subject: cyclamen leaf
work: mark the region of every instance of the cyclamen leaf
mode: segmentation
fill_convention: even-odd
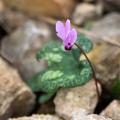
[[[79,61],[79,55],[80,57],[79,50],[75,48],[74,48],[70,51],[69,52],[65,52],[64,48],[63,48],[61,43],[57,42],[51,42],[47,44],[37,53],[37,58],[39,59],[43,59],[47,60],[49,64],[47,69],[37,74],[30,80],[29,79],[29,84],[33,90],[34,91],[45,91],[41,89],[45,88],[48,89],[48,88],[44,86],[46,86],[50,83],[49,82],[56,84],[56,86],[62,84],[64,87],[64,85],[66,82],[71,80],[74,83],[75,80],[77,84],[71,85],[71,87],[80,85],[84,84],[89,80],[90,80],[92,76],[92,72],[90,67],[87,61]],[[60,82],[61,80],[61,84]],[[78,84],[77,82],[78,80]],[[43,83],[45,84],[42,84]]]
[[[50,42],[44,46],[44,48],[38,51],[37,56],[36,54],[37,59],[43,59],[47,60],[49,66],[53,64],[54,62],[54,64],[57,63],[61,64],[61,62],[65,61],[66,58],[66,61],[70,59],[79,59],[80,54],[78,49],[74,48],[70,51],[68,52],[65,51],[63,47],[62,43],[55,41],[57,42],[53,41],[51,42]],[[76,58],[73,57],[73,53],[74,55]]]
[[[45,94],[39,98],[40,103],[42,103],[50,99],[53,94],[60,88],[68,88],[73,87],[80,86],[84,84],[89,81],[92,77],[92,72],[91,68],[89,64],[86,60],[82,61],[81,62],[79,58],[80,56],[80,50],[75,47],[73,47],[71,51],[65,51],[63,46],[62,43],[61,43],[53,41],[48,43],[43,47],[43,48],[39,50],[36,57],[38,58],[36,59],[43,59],[47,61],[48,63],[48,68],[43,71],[40,72],[35,75],[29,80],[28,79],[28,84],[34,92],[43,92],[47,94]],[[85,51],[89,52],[92,47],[90,46],[92,45],[89,39],[85,39],[83,36],[84,40],[84,43],[82,39],[79,39],[78,44],[79,42],[81,46]]]
[[[48,69],[43,72],[39,72],[41,73],[35,75],[30,81],[29,79],[29,85],[35,93],[36,92],[42,91],[46,92],[51,91],[53,90],[53,92],[55,88],[60,88],[64,87],[66,88],[79,86],[84,84],[90,80],[92,76],[92,72],[90,67],[86,60],[80,62],[79,67],[73,64],[70,66],[67,65],[69,64],[64,64],[64,67],[60,66],[61,65],[56,66],[52,67],[54,66],[48,68]],[[50,90],[50,86],[53,85],[54,83],[54,87],[51,88],[51,90]],[[82,68],[79,68],[80,67]]]
[[[113,95],[113,96],[118,97],[120,98],[120,78],[116,78],[116,80],[113,85],[111,91]]]
[[[83,49],[86,53],[90,52],[92,50],[93,46],[93,45],[90,39],[86,37],[86,36],[82,34],[78,34],[77,38],[77,42]]]

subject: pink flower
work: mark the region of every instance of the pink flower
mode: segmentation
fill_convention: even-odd
[[[57,35],[63,42],[65,50],[71,50],[72,47],[77,39],[77,33],[75,29],[73,28],[72,30],[70,25],[70,21],[71,20],[67,19],[65,24],[64,25],[61,21],[57,21],[56,25],[56,29]]]

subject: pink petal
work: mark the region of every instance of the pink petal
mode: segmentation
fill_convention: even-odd
[[[77,39],[77,33],[75,29],[72,29],[69,33],[66,39],[66,41],[68,41],[72,46],[74,44]]]
[[[57,35],[60,39],[65,40],[65,28],[64,24],[60,21],[59,20],[56,24],[56,29]]]
[[[69,31],[70,33],[70,21],[71,20],[67,19],[65,25],[65,32],[67,38]]]

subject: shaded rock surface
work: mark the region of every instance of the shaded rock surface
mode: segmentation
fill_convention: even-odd
[[[41,22],[40,24],[29,20],[30,21],[26,21],[26,23],[11,34],[7,37],[2,40],[1,51],[1,55],[11,63],[15,65],[18,68],[24,79],[30,79],[32,75],[33,75],[41,70],[43,70],[46,66],[46,65],[45,61],[39,61],[39,63],[36,59],[36,53],[43,45],[45,43],[49,40],[50,40],[50,37],[51,33],[49,28],[46,24]]]
[[[38,107],[37,114],[54,114],[55,112],[55,107],[53,101],[52,100],[45,103],[39,105]]]
[[[120,101],[118,100],[114,100],[110,103],[111,104],[106,107],[108,108],[104,108],[106,109],[102,111],[101,115],[103,115],[103,116],[111,118],[113,120],[120,120]]]
[[[104,9],[110,11],[120,11],[120,0],[102,0],[104,4]]]
[[[12,119],[12,118],[8,120],[62,120],[56,116],[50,115],[44,115],[40,114],[42,115],[33,115],[29,117],[25,117],[15,118]]]
[[[93,113],[94,110],[98,101],[97,99],[97,95],[95,85],[93,80],[91,80],[91,81],[84,85],[85,86],[78,87],[67,89],[62,89],[59,91],[58,92],[54,100],[55,106],[55,110],[57,114],[61,117],[62,117],[67,120],[72,118],[72,113],[80,109],[81,108],[86,109],[88,113]]]
[[[34,95],[31,91],[25,84],[22,80],[17,71],[9,65],[1,58],[0,59],[0,120],[5,120],[10,117],[13,116],[25,115],[29,113],[30,113],[33,108],[35,101],[35,97]]]

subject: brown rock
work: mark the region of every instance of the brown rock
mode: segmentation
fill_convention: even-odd
[[[98,43],[91,53],[88,55],[90,59],[94,64],[96,73],[96,75],[99,80],[104,86],[104,87],[108,89],[107,90],[111,91],[111,89],[115,83],[116,82],[116,78],[120,77],[119,76],[120,70],[120,52],[119,47],[114,46],[105,42],[101,41],[102,42]]]
[[[119,100],[115,100],[111,102],[110,105],[108,105],[106,109],[102,111],[101,115],[103,115],[103,116],[111,118],[113,120],[120,120],[120,101]]]
[[[3,0],[0,0],[0,12],[2,12],[5,8],[3,2]]]
[[[9,119],[10,120],[62,120],[56,116],[50,115],[44,115],[40,114],[42,115],[33,115],[30,117],[25,117],[15,118],[11,119],[13,118]]]
[[[24,115],[28,114],[33,108],[35,101],[35,97],[29,88],[23,82],[19,75],[17,71],[9,65],[1,58],[0,59],[0,120],[5,120],[9,117],[13,116]]]
[[[45,1],[41,0],[34,0],[36,1],[30,0],[4,0],[7,6],[8,5],[10,7],[12,7],[25,12],[31,15],[39,16],[42,15],[47,15],[57,17],[65,17],[63,16],[67,17],[70,16],[74,6],[75,6],[75,1],[73,0],[69,0],[69,2],[65,0],[49,0]]]
[[[67,89],[62,89],[59,91],[58,92],[54,100],[55,106],[55,110],[57,114],[61,117],[62,117],[67,120],[71,119],[72,115],[72,113],[73,113],[78,110],[81,109],[86,109],[87,113],[93,113],[94,110],[98,101],[97,99],[97,95],[95,85],[93,80],[89,82],[85,85],[80,87],[78,87]]]
[[[43,22],[39,23],[31,21],[26,21],[26,23],[11,34],[7,37],[2,40],[1,51],[1,55],[6,59],[13,64],[18,68],[24,79],[30,79],[35,73],[39,72],[39,71],[44,69],[46,65],[45,61],[42,61],[42,59],[39,63],[36,59],[36,54],[39,48],[40,49],[47,41],[51,40],[50,39],[51,32],[49,26]]]

